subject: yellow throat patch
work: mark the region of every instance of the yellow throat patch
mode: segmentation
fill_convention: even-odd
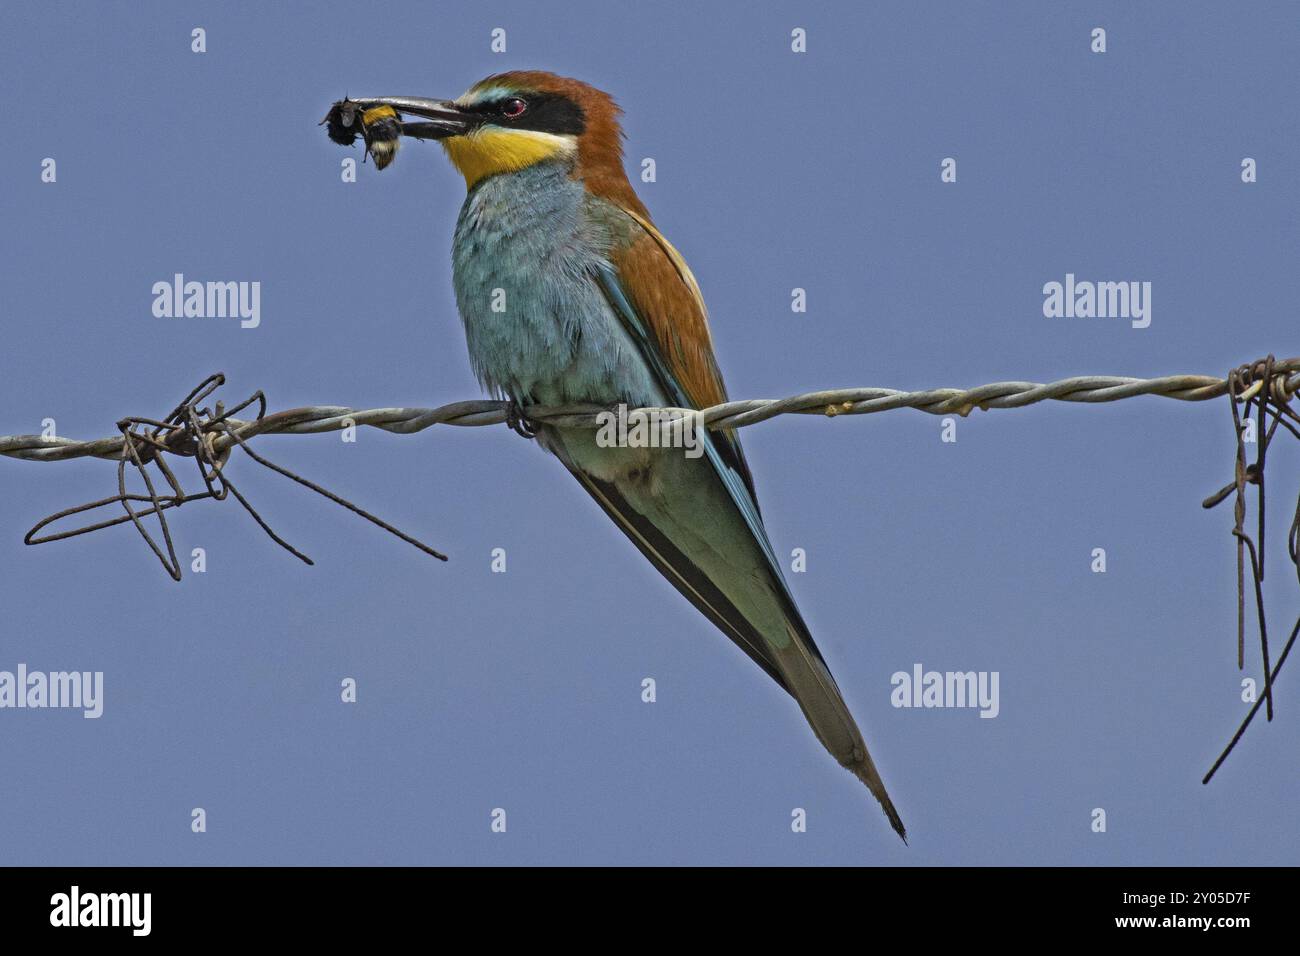
[[[558,155],[575,153],[577,148],[576,140],[572,137],[531,130],[510,130],[485,126],[467,135],[451,137],[440,141],[451,161],[466,180],[467,188],[471,188],[485,176],[516,171]]]

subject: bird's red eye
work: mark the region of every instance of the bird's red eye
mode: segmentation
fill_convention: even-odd
[[[517,98],[512,98],[507,100],[502,104],[501,111],[504,116],[508,118],[516,118],[520,116],[525,112],[527,105],[524,100]]]

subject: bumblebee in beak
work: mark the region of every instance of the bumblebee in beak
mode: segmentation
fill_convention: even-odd
[[[453,102],[414,97],[385,97],[353,100],[346,97],[332,106],[320,125],[326,125],[329,138],[340,145],[352,145],[359,134],[364,139],[367,153],[374,159],[377,170],[382,170],[391,164],[397,153],[401,137],[405,135],[420,139],[440,139],[465,133],[477,118],[462,111]],[[423,117],[422,122],[405,122],[402,114]]]

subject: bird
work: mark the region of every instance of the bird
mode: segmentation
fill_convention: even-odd
[[[590,429],[529,422],[518,414],[531,405],[593,404],[702,409],[728,400],[700,288],[686,261],[656,226],[624,169],[622,111],[611,96],[587,83],[541,70],[518,70],[491,75],[454,100],[399,96],[339,100],[323,121],[335,142],[352,143],[360,135],[380,169],[392,162],[402,137],[438,141],[468,187],[452,243],[453,286],[474,373],[488,392],[509,402],[510,422],[557,458],[665,579],[793,698],[827,752],[865,784],[904,843],[908,835],[859,729],[793,597],[763,523],[750,467],[735,431],[698,429],[703,452],[689,457],[679,448],[609,447]]]

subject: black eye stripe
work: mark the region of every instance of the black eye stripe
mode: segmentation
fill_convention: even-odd
[[[533,92],[522,92],[509,94],[467,107],[465,111],[484,116],[484,121],[512,128],[571,135],[580,135],[585,129],[585,117],[580,106],[566,97],[557,94]],[[525,105],[524,111],[516,116],[507,116],[508,104],[516,100],[522,100]]]

